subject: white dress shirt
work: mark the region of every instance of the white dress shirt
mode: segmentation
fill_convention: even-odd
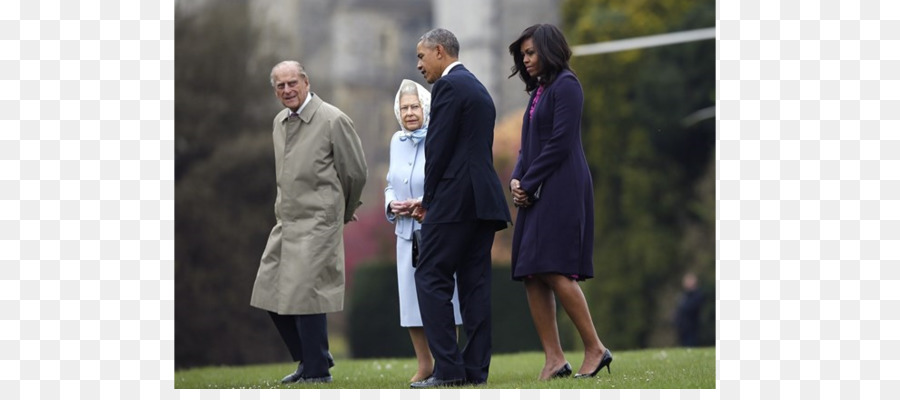
[[[457,65],[461,65],[463,64],[459,61],[455,61],[446,67],[442,74],[442,77],[446,76],[450,71],[451,69]]]
[[[310,101],[312,96],[312,92],[308,92],[306,97],[304,101],[301,105],[296,112],[299,115],[302,111],[307,105]],[[291,113],[289,110],[288,117],[289,115],[290,117]]]

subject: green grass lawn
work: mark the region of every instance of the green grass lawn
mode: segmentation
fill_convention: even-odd
[[[518,388],[543,389],[620,389],[643,388],[657,389],[664,388],[715,388],[715,348],[671,348],[630,351],[615,351],[610,375],[605,369],[594,378],[581,380],[569,378],[540,382],[536,378],[543,364],[543,354],[536,352],[493,355],[488,385],[476,387],[482,389]],[[408,380],[414,373],[416,365],[413,358],[399,359],[337,359],[335,367],[331,371],[334,380],[332,384],[304,385],[280,385],[280,378],[296,369],[296,364],[291,363],[229,367],[206,367],[175,371],[175,389],[201,388],[206,389],[242,388],[249,389],[296,388],[361,389],[400,389],[409,387]],[[582,357],[582,352],[567,352],[567,357],[574,370],[578,370]]]

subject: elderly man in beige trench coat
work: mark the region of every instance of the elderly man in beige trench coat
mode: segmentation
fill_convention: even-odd
[[[329,370],[333,363],[328,347],[326,313],[342,311],[344,294],[344,266],[343,225],[353,220],[367,176],[367,168],[361,144],[352,122],[345,114],[310,91],[309,77],[297,61],[284,61],[273,67],[270,78],[276,94],[286,108],[277,114],[273,122],[273,136],[276,165],[277,192],[275,206],[276,224],[272,230],[262,257],[250,301],[251,305],[268,311],[294,360],[299,362],[297,370],[283,378],[282,383],[324,383],[332,380]]]

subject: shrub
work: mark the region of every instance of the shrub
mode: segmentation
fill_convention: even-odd
[[[381,262],[362,266],[355,271],[354,287],[348,303],[348,339],[351,355],[355,358],[398,357],[412,357],[414,353],[407,330],[399,325],[399,302],[397,294],[397,277],[395,264],[388,262]],[[528,307],[523,285],[510,279],[510,269],[507,264],[493,267],[492,291],[493,353],[506,353],[541,350],[540,342],[535,331]],[[460,329],[461,345],[465,343],[464,332]]]

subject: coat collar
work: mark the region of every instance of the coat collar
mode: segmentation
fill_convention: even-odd
[[[309,104],[301,111],[300,116],[301,120],[306,123],[309,123],[311,119],[323,102],[319,96],[311,92],[312,97]]]
[[[308,104],[302,109],[299,115],[300,119],[305,123],[309,123],[311,119],[317,110],[323,102],[319,96],[312,92],[310,92],[310,100]],[[279,119],[283,122],[287,120],[291,112],[290,109],[284,109],[279,115]]]
[[[459,61],[457,60],[447,66],[443,72],[441,76],[442,77],[446,76],[447,75],[454,70],[458,66],[462,66],[463,64]]]

